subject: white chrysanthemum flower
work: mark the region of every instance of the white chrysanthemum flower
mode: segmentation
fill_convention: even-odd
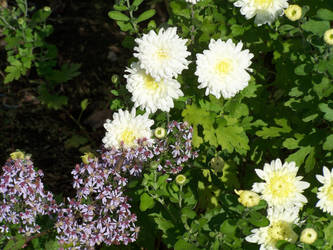
[[[268,214],[267,217],[271,223],[265,227],[257,228],[250,231],[253,233],[245,238],[248,242],[260,244],[260,250],[274,250],[278,249],[276,246],[277,241],[284,240],[293,243],[297,242],[298,235],[294,232],[292,228],[293,224],[298,224],[299,220],[298,215],[298,209],[294,208],[295,209],[275,209],[269,208],[267,211]]]
[[[219,98],[222,96],[225,98],[229,98],[234,96],[241,90],[247,86],[250,79],[250,76],[247,71],[252,71],[249,68],[253,54],[248,52],[250,50],[242,50],[243,43],[239,42],[237,45],[233,43],[231,39],[230,39],[225,42],[219,39],[216,41],[211,39],[209,46],[209,50],[204,50],[202,54],[197,54],[197,62],[196,60],[197,68],[195,74],[198,76],[199,88],[206,88],[205,95],[211,94]]]
[[[316,205],[316,207],[318,207],[324,211],[329,213],[333,216],[333,168],[330,172],[328,168],[324,166],[323,169],[323,176],[319,175],[316,175],[317,180],[324,185],[318,189],[317,196],[319,200]]]
[[[288,6],[288,0],[239,0],[233,4],[236,5],[234,6],[242,8],[240,10],[241,14],[245,16],[247,20],[255,16],[255,23],[259,26],[266,23],[270,24],[271,23],[279,16],[283,15],[283,9],[287,8]]]
[[[139,59],[139,66],[146,71],[146,73],[150,75],[157,80],[165,79],[169,79],[175,77],[183,71],[181,70],[187,69],[190,62],[185,58],[191,54],[187,50],[186,44],[187,39],[181,39],[177,34],[177,28],[173,27],[165,30],[161,28],[157,35],[152,29],[148,34],[144,34],[141,38],[134,39],[138,45],[138,46],[133,49],[137,52],[133,55]]]
[[[317,237],[317,232],[312,228],[307,228],[305,229],[301,232],[300,241],[307,244],[312,244],[316,241]]]
[[[301,193],[311,185],[307,182],[301,181],[303,177],[301,176],[296,176],[297,174],[298,168],[294,162],[287,163],[286,161],[283,165],[279,158],[269,164],[265,163],[263,170],[259,169],[255,169],[256,173],[261,179],[265,181],[260,183],[254,183],[252,188],[254,192],[261,193],[261,197],[267,202],[269,206],[284,208],[293,207],[302,207],[307,201],[306,197]]]
[[[104,125],[106,132],[105,136],[102,140],[105,148],[120,148],[122,145],[124,148],[128,148],[137,146],[136,140],[139,139],[146,138],[152,142],[150,139],[152,135],[152,132],[150,128],[155,121],[148,119],[148,113],[141,115],[136,116],[136,110],[132,109],[131,113],[120,109],[118,112],[113,114],[113,121],[107,119]]]
[[[329,45],[333,45],[333,29],[328,29],[330,30],[325,31],[324,36],[324,41]]]
[[[184,0],[189,3],[195,4],[201,0]]]
[[[134,102],[135,106],[144,109],[148,112],[154,113],[159,109],[163,111],[169,112],[170,108],[174,107],[173,99],[176,99],[183,95],[183,93],[180,89],[180,83],[173,79],[162,79],[158,81],[154,79],[143,70],[139,68],[138,64],[135,63],[130,66],[132,67],[125,70],[130,73],[124,77],[128,78],[126,87],[132,94],[131,100]]]

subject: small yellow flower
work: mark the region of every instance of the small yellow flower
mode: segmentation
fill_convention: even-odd
[[[95,155],[93,153],[89,152],[85,153],[85,154],[81,156],[82,162],[85,164],[89,164],[89,159],[94,158],[95,158]]]
[[[246,190],[236,190],[236,189],[234,190],[237,195],[239,195],[238,201],[244,206],[247,207],[252,207],[258,205],[258,204],[260,201],[260,196],[256,193],[252,191]]]
[[[159,138],[160,139],[164,138],[166,134],[166,130],[164,128],[160,127],[159,127],[155,129],[154,133],[155,137]]]
[[[307,244],[311,244],[315,242],[317,238],[317,232],[312,228],[307,228],[305,229],[301,232],[300,241]]]
[[[49,12],[51,11],[51,8],[49,6],[45,6],[44,9],[44,11]]]
[[[327,30],[324,34],[324,40],[327,44],[332,45],[333,45],[333,29],[331,29]]]
[[[25,157],[25,154],[24,153],[20,151],[18,151],[11,153],[10,156],[12,160],[21,159],[22,161]]]
[[[302,8],[298,5],[289,5],[287,9],[284,12],[287,18],[292,21],[295,21],[300,19],[302,15]]]
[[[176,183],[179,185],[183,185],[184,184],[186,180],[186,176],[179,174],[181,175],[177,175],[176,179]]]

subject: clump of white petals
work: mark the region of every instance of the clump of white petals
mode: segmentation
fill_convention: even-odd
[[[220,40],[221,39],[215,40],[211,39],[208,50],[204,50],[202,54],[197,54],[197,62],[196,60],[197,68],[195,74],[198,76],[199,88],[206,88],[205,95],[211,94],[219,98],[222,96],[225,98],[230,98],[234,96],[243,89],[248,86],[250,76],[247,71],[251,71],[250,67],[253,54],[248,52],[250,50],[242,50],[243,44],[241,41],[236,45],[230,39],[225,42]]]
[[[129,74],[125,76],[127,79],[127,83],[126,88],[133,94],[131,99],[134,103],[135,107],[139,107],[146,110],[147,112],[152,113],[156,112],[159,109],[163,111],[168,112],[175,106],[173,100],[183,96],[183,93],[180,88],[180,83],[173,79],[162,79],[158,81],[144,71],[145,70],[140,69],[137,63],[133,63],[130,68],[126,70]]]
[[[288,0],[239,0],[233,4],[236,5],[234,6],[242,8],[240,10],[241,14],[245,16],[247,18],[245,19],[250,19],[255,16],[255,20],[254,22],[259,26],[266,23],[270,24],[279,16],[283,15],[284,13],[284,9],[288,7]]]
[[[113,114],[113,120],[107,119],[104,125],[106,132],[105,136],[102,140],[105,148],[118,148],[122,147],[126,148],[137,147],[137,139],[145,138],[151,141],[152,132],[150,128],[155,121],[148,119],[148,113],[141,115],[136,116],[136,110],[134,109],[130,112],[119,109],[118,112]]]
[[[278,249],[275,244],[280,240],[284,240],[294,244],[297,240],[298,236],[293,230],[292,226],[299,223],[298,213],[298,209],[294,208],[295,209],[275,209],[269,208],[267,212],[267,217],[270,223],[268,226],[259,228],[257,228],[250,231],[253,233],[245,238],[248,242],[260,244],[260,250],[273,250]]]
[[[189,3],[195,4],[201,0],[184,0]]]
[[[145,34],[140,38],[135,39],[137,46],[133,49],[137,52],[133,55],[139,59],[139,65],[141,69],[145,70],[146,74],[150,75],[158,81],[162,79],[170,79],[175,77],[183,71],[181,70],[187,69],[190,62],[185,58],[191,54],[187,50],[186,43],[187,39],[183,39],[178,36],[176,27],[171,27],[164,30],[162,27],[157,34],[152,30],[147,34]]]
[[[329,170],[328,168],[324,166],[323,169],[323,176],[319,175],[316,175],[317,180],[324,185],[318,189],[317,196],[319,200],[316,205],[316,207],[318,207],[324,211],[324,212],[328,212],[329,214],[333,215],[333,169]]]
[[[283,208],[294,207],[299,208],[303,206],[307,201],[306,197],[301,193],[311,185],[307,182],[301,181],[303,177],[301,176],[296,176],[297,174],[298,168],[294,162],[286,162],[282,165],[281,159],[274,160],[269,164],[265,163],[263,170],[259,169],[255,169],[257,175],[266,182],[254,183],[252,189],[254,192],[261,193],[261,198],[265,200],[269,206],[274,207]]]

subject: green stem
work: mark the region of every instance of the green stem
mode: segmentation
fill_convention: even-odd
[[[135,33],[139,33],[138,32],[137,26],[135,22],[133,22],[134,17],[133,16],[133,11],[131,10],[131,6],[129,0],[126,0],[127,6],[129,10],[130,18],[131,25],[133,26]]]
[[[182,208],[182,187],[184,186],[180,185],[179,196],[179,207]]]
[[[0,18],[2,21],[9,29],[16,30],[12,25],[10,25],[0,14]]]

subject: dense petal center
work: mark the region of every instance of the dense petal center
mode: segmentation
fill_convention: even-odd
[[[257,7],[262,9],[266,9],[270,7],[272,3],[273,0],[254,0],[254,5]]]
[[[292,230],[289,224],[289,223],[280,220],[271,224],[268,230],[268,234],[273,241],[283,240],[287,239],[290,234]]]
[[[291,193],[295,192],[295,187],[296,189],[294,182],[290,176],[286,175],[281,175],[275,174],[274,176],[270,178],[270,180],[268,184],[268,188],[273,196],[275,196],[281,198],[285,198],[289,197]]]
[[[134,130],[129,129],[125,129],[122,133],[120,137],[121,138],[121,142],[122,140],[126,146],[133,146],[134,144],[134,140],[135,142],[136,137],[133,131]]]
[[[156,91],[159,87],[158,83],[150,76],[145,76],[144,83],[145,88],[146,88],[150,90]]]
[[[169,58],[169,54],[166,49],[161,48],[156,51],[156,55],[159,60],[163,61]]]
[[[326,194],[327,192],[327,198],[329,201],[333,201],[333,185],[331,184],[327,189]]]
[[[233,68],[233,67],[232,63],[230,59],[223,59],[219,61],[218,62],[215,67],[215,71],[220,75],[225,75],[231,72]]]

